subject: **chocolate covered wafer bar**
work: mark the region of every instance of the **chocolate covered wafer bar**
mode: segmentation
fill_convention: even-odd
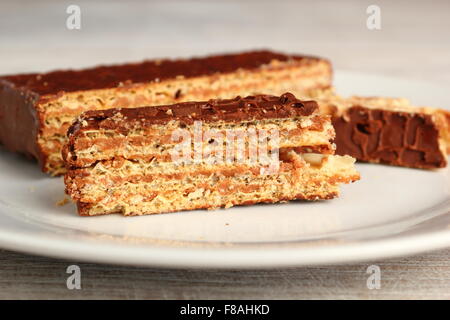
[[[337,154],[347,154],[361,161],[380,163],[415,168],[428,169],[441,168],[447,166],[447,153],[450,153],[450,111],[434,108],[413,106],[407,99],[399,98],[367,97],[356,97],[343,98],[334,94],[332,90],[320,90],[309,96],[314,96],[320,106],[321,111],[332,116],[333,125],[336,131],[336,138]]]
[[[100,110],[119,107],[124,108],[167,104],[185,101],[193,101],[214,98],[232,98],[238,95],[246,95],[262,93],[279,95],[287,91],[298,93],[314,88],[328,87],[331,83],[331,67],[329,62],[319,58],[296,55],[288,55],[266,51],[255,51],[242,53],[212,56],[203,58],[172,60],[154,60],[138,63],[110,66],[103,66],[76,71],[70,70],[7,76],[0,77],[0,143],[10,150],[22,153],[38,160],[43,171],[55,175],[61,175],[65,170],[61,157],[61,148],[66,141],[66,131],[74,119],[84,111],[93,110]]]
[[[199,209],[211,209],[259,203],[271,203],[298,199],[309,200],[330,199],[338,196],[340,184],[359,180],[359,175],[354,166],[354,159],[348,156],[334,156],[334,131],[329,116],[320,114],[316,101],[298,101],[293,94],[287,93],[281,96],[261,95],[200,102],[189,102],[160,106],[89,111],[81,115],[68,130],[68,142],[63,151],[63,156],[67,169],[65,176],[66,191],[77,204],[79,214],[88,216],[112,213],[136,215]]]

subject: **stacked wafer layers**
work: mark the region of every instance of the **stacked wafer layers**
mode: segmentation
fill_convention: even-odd
[[[329,116],[319,114],[317,104],[313,101],[299,101],[291,94],[285,94],[280,97],[263,95],[225,100],[212,100],[204,102],[191,102],[164,106],[85,112],[68,131],[69,141],[62,152],[67,168],[65,177],[66,191],[77,203],[80,215],[94,215],[112,213],[135,215],[207,208],[226,207],[264,202],[270,203],[298,199],[315,200],[332,198],[338,195],[339,185],[360,179],[350,156],[334,156],[334,146],[330,141],[335,137]]]
[[[0,142],[8,149],[38,159],[43,171],[57,176],[65,171],[61,156],[61,148],[66,141],[66,131],[75,118],[83,112],[90,110],[100,110],[119,107],[123,108],[174,103],[184,101],[196,101],[214,98],[230,98],[259,93],[279,95],[287,91],[298,93],[314,88],[328,87],[331,83],[331,64],[324,59],[295,55],[288,55],[266,51],[256,51],[237,54],[222,55],[184,60],[154,60],[141,63],[99,67],[76,71],[71,70],[46,73],[6,76],[0,77]]]
[[[331,90],[317,90],[309,93],[309,97],[315,99],[319,104],[322,113],[331,115],[336,134],[335,142],[337,147],[336,153],[349,155],[363,161],[426,169],[441,168],[447,166],[447,153],[450,153],[450,112],[446,110],[427,107],[413,106],[408,100],[401,98],[363,97],[356,97],[343,98],[337,95]]]

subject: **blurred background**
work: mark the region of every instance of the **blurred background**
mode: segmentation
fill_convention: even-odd
[[[0,0],[0,74],[45,71],[61,68],[73,68],[162,57],[180,57],[263,48],[322,56],[331,59],[337,72],[346,71],[385,75],[429,82],[450,87],[450,0],[420,1],[355,0],[329,1],[210,0],[100,1]],[[361,298],[365,299],[420,298],[448,298],[450,273],[449,262],[449,250],[408,258],[375,262],[383,269],[383,290],[366,290],[366,264],[263,271],[220,271],[192,270],[180,271],[83,264],[84,285],[82,291],[68,291],[65,287],[67,261],[41,258],[0,250],[0,298],[117,298],[222,299],[233,298],[298,299]],[[70,30],[65,26],[70,14],[65,12],[70,5],[78,5],[81,11],[81,29]],[[370,30],[367,26],[369,5],[378,5],[381,15],[380,30]],[[428,93],[421,87],[424,97],[423,101],[428,101]]]
[[[2,0],[0,4],[0,74],[36,71],[45,71],[57,68],[73,68],[158,57],[183,57],[258,48],[267,48],[295,53],[303,53],[323,56],[332,60],[336,69],[375,73],[419,79],[450,85],[450,1],[384,1],[377,0],[363,1],[281,1],[256,0],[250,1],[185,0],[129,1],[44,1]],[[78,5],[81,10],[81,29],[70,30],[65,26],[69,14],[65,11],[69,5]],[[368,30],[366,23],[369,15],[366,11],[369,5],[377,5],[381,12],[381,30]]]

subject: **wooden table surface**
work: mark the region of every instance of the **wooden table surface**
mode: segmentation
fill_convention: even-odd
[[[450,1],[322,1],[306,4],[295,1],[154,1],[150,2],[74,1],[1,1],[0,6],[0,74],[35,71],[73,67],[165,56],[183,56],[266,47],[292,52],[301,52],[324,56],[332,60],[335,68],[405,77],[433,82],[450,86]],[[114,298],[137,299],[307,299],[355,298],[372,299],[389,298],[450,299],[450,249],[406,258],[349,265],[251,271],[175,270],[140,268],[73,262],[27,255],[0,250],[0,298],[39,299],[54,298],[59,299]],[[81,30],[67,30],[66,25],[66,9],[69,4],[79,4],[82,11]],[[82,290],[68,290],[66,286],[66,267],[76,263],[81,269]],[[381,30],[369,30],[366,26],[366,9],[371,3],[381,7]],[[381,267],[381,289],[368,290],[366,269],[371,263]]]
[[[413,257],[384,261],[374,261],[366,263],[335,266],[249,271],[235,270],[222,271],[212,270],[178,270],[156,269],[93,264],[37,257],[4,251],[0,251],[0,299],[162,299],[450,299],[450,249]],[[67,277],[66,268],[73,264],[79,265],[81,272],[81,290],[68,290],[66,284]],[[381,270],[380,289],[368,290],[366,269],[373,264],[378,265]]]

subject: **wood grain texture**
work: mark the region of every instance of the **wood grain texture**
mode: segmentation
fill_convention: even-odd
[[[252,271],[231,270],[227,271],[207,270],[177,270],[155,269],[73,262],[20,254],[7,251],[0,251],[0,299],[191,299],[450,299],[450,249],[413,257],[384,261],[375,261],[366,263],[332,266]],[[81,269],[81,290],[68,290],[66,286],[67,273],[66,268],[72,264],[77,264]],[[366,283],[368,275],[366,271],[370,264],[377,264],[381,270],[381,289],[368,290]]]
[[[366,28],[366,7],[374,1],[320,1],[311,2],[289,1],[153,1],[149,2],[75,1],[82,8],[82,30],[68,31],[65,26],[67,1],[1,1],[0,6],[0,74],[67,68],[167,56],[176,57],[265,47],[291,52],[301,52],[329,57],[337,69],[377,73],[435,82],[448,86],[450,82],[450,22],[450,2],[445,0],[429,2],[394,1],[376,0],[382,11],[382,30],[372,32]],[[82,290],[67,290],[66,285],[66,268],[71,262],[0,251],[0,299],[212,299],[381,299],[399,298],[404,299],[450,299],[450,249],[407,258],[350,265],[256,271],[171,270],[122,267],[74,262],[82,269]],[[381,290],[368,290],[366,268],[372,263],[381,266]]]

